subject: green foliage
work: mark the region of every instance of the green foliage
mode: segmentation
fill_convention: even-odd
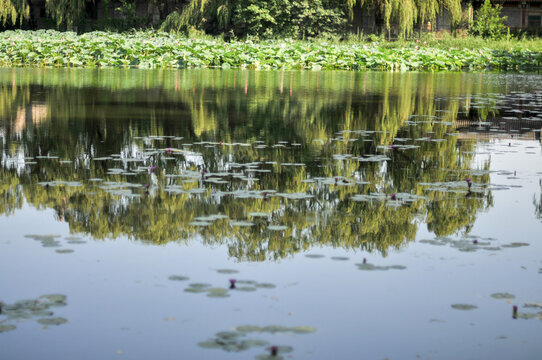
[[[439,46],[435,39],[433,47],[415,43],[400,43],[401,47],[396,44],[366,44],[360,43],[335,44],[293,41],[235,41],[227,42],[203,39],[189,39],[174,34],[150,32],[136,32],[121,34],[96,32],[80,35],[70,32],[42,31],[7,31],[0,34],[0,64],[4,66],[106,67],[175,68],[231,67],[261,69],[321,69],[419,71],[457,70],[468,69],[484,70],[505,69],[534,69],[542,66],[541,42],[533,42],[538,46],[538,50],[516,47],[495,50],[482,45],[471,49]]]
[[[338,35],[344,34],[347,23],[347,5],[341,1],[331,0],[229,0],[225,1],[213,0],[191,0],[183,9],[180,15],[170,14],[161,29],[165,31],[186,32],[191,27],[203,30],[210,34],[221,34],[228,33],[241,38],[247,37],[272,38],[281,37],[304,38],[333,34]]]
[[[3,25],[11,24],[15,25],[18,21],[21,25],[23,21],[29,17],[29,8],[28,3],[24,0],[0,0],[0,21]]]
[[[185,33],[187,29],[185,24],[183,23],[183,19],[178,11],[174,11],[169,14],[161,25],[160,28],[161,31],[175,33]]]
[[[79,23],[82,19],[83,14],[85,10],[86,2],[89,1],[94,1],[92,0],[46,0],[46,10],[49,15],[55,20],[58,27],[66,28],[71,29]]]
[[[233,10],[232,23],[235,34],[239,37],[248,36],[266,38],[279,37],[304,38],[328,36],[333,34],[344,35],[346,28],[346,7],[334,1],[316,0],[311,1],[305,0],[298,0],[294,1],[282,0],[263,1],[259,0],[239,0]]]
[[[0,107],[0,127],[5,134],[0,150],[8,160],[32,156],[37,164],[25,167],[0,166],[0,214],[9,214],[26,204],[41,209],[54,209],[58,217],[68,223],[71,231],[88,233],[96,238],[127,236],[157,244],[183,240],[199,234],[208,245],[226,244],[232,257],[241,260],[279,259],[310,248],[324,245],[385,253],[415,238],[420,219],[425,219],[437,235],[449,235],[470,227],[479,212],[489,206],[490,190],[467,197],[422,187],[421,182],[460,181],[472,172],[474,142],[462,142],[447,134],[454,131],[454,120],[467,110],[471,95],[498,91],[495,85],[464,80],[474,78],[464,74],[443,75],[439,74],[349,73],[214,71],[69,71],[50,69],[0,70],[0,105],[11,103],[11,108]],[[257,174],[259,180],[249,184],[232,177],[227,177],[228,184],[199,183],[199,171],[194,179],[172,176],[181,170],[197,170],[182,152],[168,154],[165,149],[182,147],[182,143],[191,144],[190,157],[200,157],[211,172],[221,171],[228,162],[244,163],[258,161],[271,172]],[[250,229],[229,226],[229,220],[218,221],[204,229],[189,225],[196,216],[221,213],[232,219],[243,219],[251,212],[269,212],[273,223],[289,226],[285,233],[269,233],[263,220]],[[417,149],[384,152],[389,158],[386,168],[376,163],[359,162],[357,156],[339,161],[332,159],[335,154],[373,154],[380,151],[376,146],[392,144],[399,137],[420,145]],[[301,202],[278,197],[241,199],[225,194],[218,197],[217,191],[247,189],[310,193],[315,197]],[[360,203],[350,200],[354,194],[405,192],[424,196],[412,203],[394,207],[390,200]],[[306,183],[302,180],[319,177],[331,179],[335,176],[365,180],[367,184],[346,185]],[[257,149],[254,142],[258,138],[270,145],[284,140],[302,145],[295,149],[277,148]],[[33,111],[33,122],[23,121],[18,129],[10,114],[18,111]],[[50,180],[78,181],[80,186],[40,186],[37,182]],[[36,88],[48,90],[42,104],[35,104],[33,92]],[[130,175],[108,174],[108,169],[126,166],[134,172]],[[412,127],[415,113],[446,121],[423,121]],[[490,184],[489,174],[478,174],[470,175],[477,184]],[[446,142],[415,141],[429,133]],[[362,91],[372,94],[369,102],[358,100]],[[92,160],[113,153],[123,157],[106,160]],[[56,154],[60,159],[37,159],[42,154]],[[248,102],[244,89],[247,85],[253,100]],[[278,91],[282,86],[292,94],[284,96]],[[369,130],[366,137],[355,133],[359,129]],[[36,105],[46,109],[38,119]],[[202,194],[188,193],[193,188],[204,189]],[[234,146],[235,141],[248,142],[250,146]],[[222,146],[207,146],[219,140],[224,142]],[[263,165],[265,159],[276,161],[274,165]],[[152,184],[147,195],[142,184]],[[150,175],[150,165],[157,166],[154,175]],[[93,182],[89,178],[102,178],[105,182]],[[300,162],[307,166],[285,166]],[[486,104],[489,113],[496,105]],[[63,164],[58,160],[71,160],[71,164]],[[183,192],[169,192],[172,186]],[[336,141],[339,132],[345,141]],[[318,87],[318,93],[306,89]],[[117,185],[127,190],[119,193]]]
[[[473,24],[471,28],[471,33],[485,38],[496,39],[501,39],[506,37],[507,27],[503,24],[507,17],[501,17],[502,6],[498,4],[496,5],[492,5],[490,0],[485,0],[485,1],[481,8],[476,11]]]
[[[446,9],[450,14],[452,23],[457,23],[461,18],[461,0],[356,0],[344,0],[350,9],[358,5],[372,12],[377,16],[381,16],[384,21],[387,32],[390,33],[394,24],[398,25],[397,32],[400,38],[408,38],[412,33],[415,24],[419,22],[420,27],[424,26],[427,20],[434,23],[438,14],[442,9]]]
[[[112,19],[108,22],[110,23],[108,30],[119,31],[127,31],[133,29],[144,28],[146,20],[144,17],[140,17],[136,15],[136,6],[135,2],[127,0],[121,0],[121,5],[114,9],[118,15],[118,19]]]

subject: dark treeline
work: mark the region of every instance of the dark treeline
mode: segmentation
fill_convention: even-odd
[[[4,29],[16,28],[33,29],[50,28],[83,32],[96,30],[123,31],[134,29],[151,28],[184,33],[188,35],[220,35],[227,39],[252,37],[263,38],[290,38],[303,39],[316,37],[341,38],[371,34],[405,38],[423,31],[446,31],[454,33],[460,30],[464,33],[472,28],[475,12],[482,5],[482,1],[440,0],[212,0],[148,0],[0,0],[0,22]]]

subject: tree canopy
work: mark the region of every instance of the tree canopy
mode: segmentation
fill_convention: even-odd
[[[424,27],[427,21],[435,22],[438,14],[445,10],[449,13],[452,24],[456,23],[462,18],[461,0],[225,0],[183,0],[161,1],[155,0],[147,2],[148,18],[143,23],[133,20],[137,17],[135,7],[139,0],[123,0],[119,8],[108,0],[100,6],[106,18],[113,11],[119,14],[115,22],[134,25],[138,23],[150,27],[154,24],[150,11],[155,8],[160,9],[163,22],[160,28],[167,31],[178,31],[187,32],[191,29],[203,31],[209,34],[221,34],[243,38],[249,36],[264,38],[283,37],[302,38],[345,35],[351,27],[355,9],[371,13],[377,22],[381,22],[388,33],[392,32],[403,37],[411,35],[415,26]],[[45,0],[45,8],[48,15],[60,29],[71,29],[83,24],[88,24],[87,11],[88,6],[96,6],[96,0]],[[30,20],[30,5],[29,0],[0,0],[0,19],[4,26],[20,25]]]

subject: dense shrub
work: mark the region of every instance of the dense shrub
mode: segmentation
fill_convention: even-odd
[[[234,34],[239,37],[254,36],[267,38],[276,37],[307,38],[312,37],[344,34],[347,24],[347,8],[344,2],[320,0],[239,0],[233,10],[232,22]]]
[[[485,0],[485,1],[481,8],[475,12],[474,21],[471,30],[471,34],[481,36],[485,38],[498,39],[504,38],[508,28],[503,24],[507,17],[501,17],[502,5],[492,5],[490,0]]]

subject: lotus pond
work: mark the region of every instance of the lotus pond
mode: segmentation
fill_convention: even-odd
[[[361,359],[539,359],[542,353],[542,160],[540,133],[542,126],[542,76],[535,74],[299,72],[295,71],[60,69],[0,69],[0,359]]]

